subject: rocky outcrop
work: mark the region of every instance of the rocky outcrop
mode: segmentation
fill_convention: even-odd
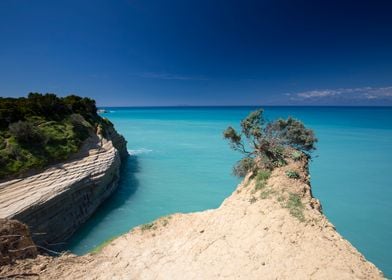
[[[48,246],[64,241],[72,235],[78,227],[88,219],[102,202],[116,189],[119,179],[121,161],[126,155],[126,141],[110,126],[105,139],[99,135],[93,135],[85,142],[78,155],[74,155],[72,159],[65,163],[55,165],[38,174],[20,179],[11,180],[0,184],[0,218],[16,219],[28,225],[32,234],[33,239],[37,244]]]
[[[126,158],[128,155],[128,151],[126,146],[126,142],[125,138],[116,131],[113,126],[107,126],[105,129],[106,138],[110,139],[113,145],[118,151],[119,153],[121,158]]]
[[[33,258],[37,256],[37,249],[31,238],[29,230],[27,226],[15,220],[0,219],[0,266],[8,264],[12,264],[18,259]]]
[[[312,197],[308,176],[306,161],[291,162],[287,166],[275,169],[267,182],[261,182],[258,177],[247,177],[238,187],[230,197],[226,199],[218,209],[188,214],[175,214],[136,228],[111,242],[99,252],[80,257],[67,255],[57,258],[39,258],[28,263],[22,261],[13,266],[6,266],[3,275],[24,272],[29,273],[34,266],[44,263],[46,268],[39,273],[39,279],[271,279],[382,279],[382,273],[337,232],[334,227],[321,212],[318,200]],[[295,172],[299,175],[298,179],[289,178],[287,171]]]

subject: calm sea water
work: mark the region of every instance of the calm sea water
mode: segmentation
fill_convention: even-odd
[[[235,126],[254,108],[248,107],[224,108],[107,108],[112,111],[105,115],[112,121],[119,132],[124,135],[128,142],[128,148],[131,155],[123,167],[121,183],[117,191],[71,239],[67,248],[77,254],[86,253],[109,238],[126,232],[137,225],[149,222],[161,216],[177,212],[189,212],[218,207],[223,200],[234,190],[239,180],[231,175],[232,166],[240,156],[229,149],[228,145],[222,138],[222,131],[229,125]],[[311,165],[311,177],[314,195],[321,200],[325,213],[335,226],[339,232],[388,275],[392,274],[392,108],[286,107],[265,107],[267,119],[291,116],[299,118],[315,131],[319,139],[318,147]]]

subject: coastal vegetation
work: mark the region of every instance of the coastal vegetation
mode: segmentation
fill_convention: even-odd
[[[257,173],[256,177],[256,181],[255,190],[259,190],[263,189],[266,185],[266,183],[270,176],[271,172],[268,170],[261,170]]]
[[[295,160],[299,160],[303,156],[309,157],[311,152],[315,149],[315,144],[317,140],[312,130],[305,127],[303,123],[291,117],[284,119],[279,119],[268,123],[263,116],[263,110],[259,109],[250,113],[246,118],[241,121],[241,130],[239,132],[230,126],[224,131],[223,135],[225,139],[229,140],[231,148],[242,153],[245,156],[234,166],[233,173],[238,176],[242,177],[252,171],[255,175],[258,170],[271,170],[276,167],[285,165],[287,158],[291,157]]]
[[[304,155],[302,152],[298,151],[293,151],[291,155],[291,157],[294,161],[298,161],[302,159]]]
[[[27,97],[17,98],[0,98],[0,179],[9,178],[21,175],[32,170],[39,170],[53,163],[66,160],[71,155],[77,152],[85,140],[99,129],[104,133],[107,126],[112,124],[107,120],[102,118],[97,114],[96,104],[94,100],[73,95],[61,98],[53,94],[30,93]]]
[[[289,210],[290,214],[298,219],[298,220],[303,221],[305,220],[304,214],[303,212],[304,206],[299,195],[291,192],[285,206]]]
[[[251,190],[252,195],[249,201],[252,204],[258,201],[254,194],[259,191],[259,199],[266,199],[275,194],[279,194],[277,199],[283,207],[288,209],[290,214],[302,222],[306,220],[303,211],[303,204],[300,196],[296,193],[291,192],[286,195],[267,183],[274,168],[286,166],[291,161],[298,162],[305,158],[308,159],[311,153],[315,148],[316,138],[313,131],[305,127],[303,123],[290,117],[286,119],[279,119],[275,121],[268,122],[264,119],[263,110],[260,109],[249,114],[240,124],[241,129],[238,133],[233,127],[229,127],[223,132],[224,138],[229,140],[231,148],[245,155],[233,168],[233,173],[238,176],[243,177],[250,173],[250,179],[254,179],[254,189]],[[291,179],[300,179],[300,173],[295,170],[287,169],[284,174]]]
[[[287,172],[286,170],[286,175],[288,178],[295,179],[299,179],[300,177],[300,176],[298,172],[293,170],[288,170]]]
[[[140,226],[140,227],[142,231],[143,232],[147,230],[154,229],[156,228],[156,224],[155,226],[154,223],[147,223]]]

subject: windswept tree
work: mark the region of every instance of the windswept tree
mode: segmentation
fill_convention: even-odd
[[[230,126],[223,133],[224,138],[229,140],[230,145],[233,149],[242,153],[245,157],[238,162],[234,168],[234,174],[241,176],[245,176],[249,171],[254,171],[258,168],[274,169],[272,168],[286,164],[285,158],[294,151],[299,151],[308,157],[315,148],[315,144],[317,140],[312,130],[305,127],[303,123],[291,117],[285,120],[281,119],[271,122],[267,122],[264,118],[262,108],[250,113],[246,118],[241,121],[241,131],[239,132]]]

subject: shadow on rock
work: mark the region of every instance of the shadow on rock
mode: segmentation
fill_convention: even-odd
[[[135,175],[139,172],[140,169],[137,157],[133,155],[123,159],[120,174],[119,186],[111,196],[103,203],[84,225],[82,225],[66,243],[66,244],[57,248],[57,250],[61,251],[77,245],[89,235],[94,228],[108,218],[108,215],[114,211],[122,207],[137,190],[139,186],[139,183]]]

